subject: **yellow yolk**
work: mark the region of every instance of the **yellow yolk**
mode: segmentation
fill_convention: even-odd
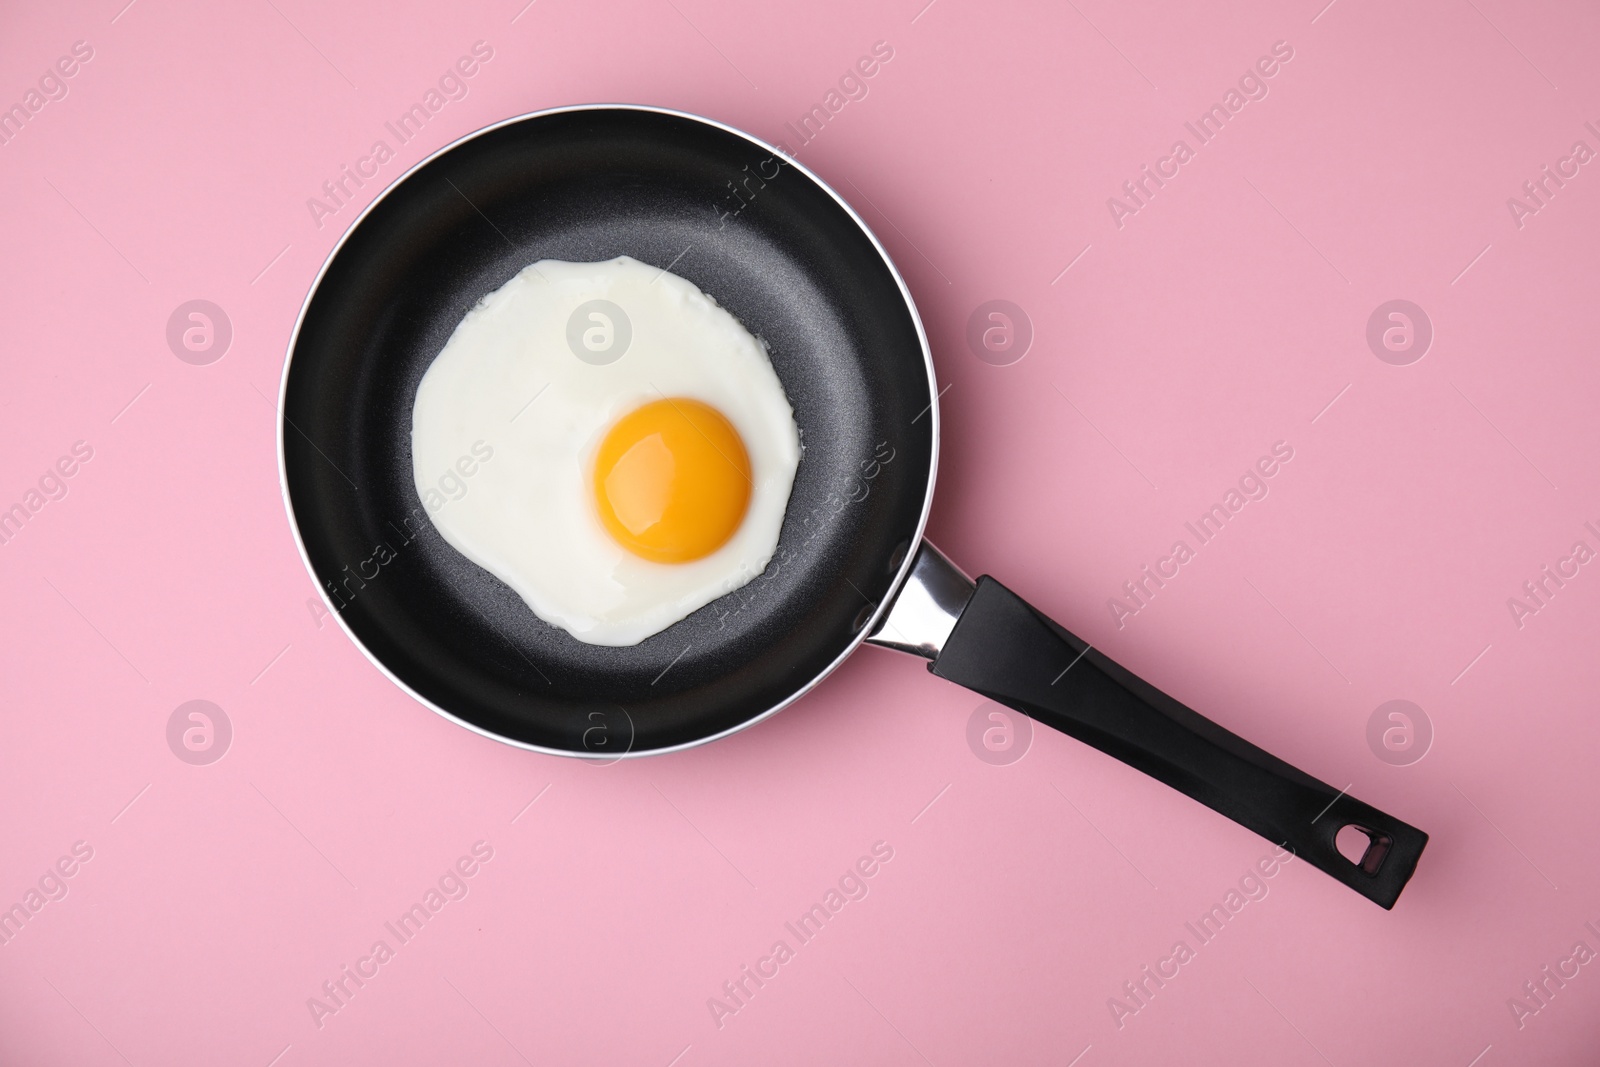
[[[597,453],[593,485],[600,518],[611,536],[635,555],[657,563],[681,563],[700,559],[719,549],[737,531],[745,515],[753,487],[747,450],[737,431],[721,413],[705,403],[685,398],[670,398],[649,403],[620,418],[606,434]]]

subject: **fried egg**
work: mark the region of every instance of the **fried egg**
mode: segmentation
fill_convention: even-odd
[[[539,260],[480,301],[464,318],[420,381],[413,410],[412,455],[416,491],[431,521],[450,545],[518,593],[535,615],[587,643],[616,646],[636,644],[755,578],[774,555],[801,451],[794,414],[762,343],[693,283],[668,271],[622,257],[597,264]]]

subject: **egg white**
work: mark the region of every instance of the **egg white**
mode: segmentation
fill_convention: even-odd
[[[634,645],[759,575],[773,556],[802,449],[792,410],[761,343],[690,281],[630,257],[596,263],[537,261],[468,312],[421,380],[413,410],[413,469],[417,491],[432,522],[449,544],[515,590],[538,617],[591,644]],[[635,556],[615,541],[601,524],[592,488],[593,460],[603,435],[620,416],[662,397],[689,397],[713,406],[730,421],[747,446],[754,486],[745,519],[729,541],[711,555],[689,563],[659,564]],[[568,343],[568,321],[581,304],[607,299],[626,312],[632,337],[621,358],[601,366],[578,358]]]

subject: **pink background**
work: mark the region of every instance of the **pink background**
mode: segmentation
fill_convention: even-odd
[[[724,0],[347,4],[99,0],[0,13],[0,106],[11,106],[79,39],[94,55],[0,152],[0,509],[17,502],[80,439],[94,455],[0,552],[3,640],[0,906],[18,902],[78,840],[94,854],[0,951],[0,1061],[27,1064],[669,1063],[1573,1064],[1600,1050],[1600,966],[1586,966],[1520,1027],[1507,1002],[1600,925],[1599,567],[1587,566],[1519,629],[1505,602],[1600,522],[1595,415],[1600,163],[1589,163],[1520,228],[1505,202],[1581,139],[1600,151],[1600,13],[1585,3],[1495,0],[1246,2],[1185,9],[1152,0],[1054,5],[839,1],[752,10]],[[1108,1004],[1271,849],[1263,840],[1094,751],[1043,729],[1019,763],[982,763],[965,741],[977,700],[889,651],[864,650],[797,706],[742,735],[689,753],[600,767],[518,751],[451,725],[393,688],[334,625],[317,617],[279,495],[274,404],[288,336],[313,276],[358,207],[314,224],[305,201],[384,136],[397,151],[359,203],[437,146],[507,115],[568,103],[625,99],[701,112],[775,141],[881,39],[894,57],[798,156],[858,207],[897,260],[924,314],[945,395],[943,461],[930,535],[970,571],[993,573],[1122,662],[1247,738],[1432,833],[1416,877],[1390,913],[1295,863],[1119,1029]],[[1296,455],[1223,533],[1119,631],[1105,603],[1278,440]],[[1280,40],[1294,50],[1268,87],[1120,229],[1106,203]],[[894,849],[869,886],[719,1029],[707,1005],[878,840]],[[494,850],[468,886],[319,1028],[307,1004],[478,840]],[[1394,367],[1367,348],[1367,316],[1395,297],[1425,308],[1436,337],[1420,362]],[[1036,336],[1021,362],[994,367],[967,348],[967,317],[991,298],[1025,308]],[[235,336],[221,361],[196,367],[167,348],[167,316],[197,297],[224,307]],[[413,142],[397,147],[383,130],[479,39],[494,56]],[[1392,698],[1419,704],[1436,735],[1424,760],[1394,767],[1368,748],[1367,719]],[[167,719],[189,699],[215,701],[234,728],[224,759],[193,767],[168,750]]]

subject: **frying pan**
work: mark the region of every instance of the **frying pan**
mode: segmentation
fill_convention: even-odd
[[[1107,752],[1279,844],[1385,908],[1392,907],[1426,844],[1426,834],[1274,758],[1140,680],[985,575],[974,582],[921,538],[932,497],[940,423],[932,360],[913,300],[884,250],[853,210],[804,167],[751,136],[699,117],[650,107],[591,106],[532,113],[472,134],[420,163],[370,205],[335,248],[300,312],[282,382],[278,434],[284,497],[304,560],[336,619],[380,669],[424,704],[471,729],[535,751],[606,759],[672,751],[723,737],[778,712],[819,682],[864,640],[927,658],[929,670]],[[633,647],[589,646],[535,617],[513,591],[448,546],[429,521],[412,481],[411,416],[419,379],[475,302],[536,260],[601,261],[625,254],[687,277],[766,343],[805,444],[774,559],[762,576]],[[1334,844],[1346,825],[1367,834],[1365,853],[1353,863]]]

